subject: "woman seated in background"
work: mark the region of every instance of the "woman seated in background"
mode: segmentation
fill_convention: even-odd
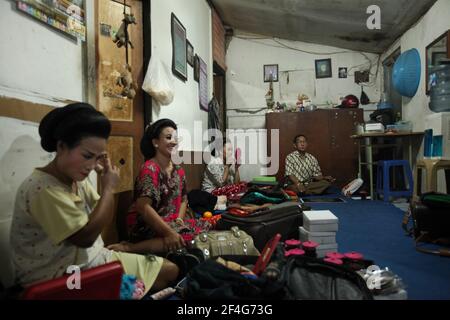
[[[106,144],[112,126],[107,118],[88,104],[77,103],[61,108],[56,108],[46,115],[40,123],[39,132],[43,149],[49,152],[56,152],[56,158],[43,168],[37,168],[20,186],[16,197],[11,234],[11,245],[18,284],[25,284],[55,278],[63,275],[69,266],[76,265],[83,269],[90,268],[114,261],[120,261],[126,274],[134,275],[145,283],[145,293],[150,289],[157,290],[165,288],[177,279],[179,270],[174,264],[160,257],[136,255],[111,251],[105,248],[100,233],[111,218],[114,210],[113,191],[119,181],[119,169],[112,165],[106,154]],[[97,193],[87,179],[90,172],[95,169],[100,174],[101,196]]]
[[[141,142],[141,151],[144,156],[145,160],[135,181],[134,196],[135,200],[128,213],[128,224],[131,242],[124,242],[108,246],[114,250],[139,253],[165,253],[179,249],[185,246],[185,240],[180,234],[184,232],[190,235],[198,233],[204,226],[202,221],[191,219],[186,219],[186,213],[188,204],[184,169],[172,162],[171,158],[177,147],[177,126],[171,119],[160,119],[146,129]]]
[[[227,185],[240,182],[240,178],[239,169],[240,165],[238,161],[235,159],[232,145],[230,141],[224,138],[223,141],[221,150],[215,150],[219,151],[218,155],[211,160],[205,169],[204,177],[202,183],[202,190],[211,193],[214,189],[226,186]]]

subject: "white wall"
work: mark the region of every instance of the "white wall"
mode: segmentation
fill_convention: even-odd
[[[244,35],[239,37],[233,37],[227,52],[227,109],[258,109],[266,106],[265,97],[270,84],[263,82],[263,64],[278,64],[280,73],[279,82],[274,83],[274,97],[275,101],[296,103],[298,93],[305,93],[311,98],[314,104],[322,107],[338,101],[338,97],[353,94],[359,98],[362,90],[354,81],[354,72],[368,68],[370,59],[374,65],[371,71],[375,75],[378,56],[370,53],[361,53],[337,48],[294,41],[278,40],[287,46],[298,49],[299,51],[286,48],[270,39],[264,40],[244,39],[240,37],[249,37]],[[315,60],[332,58],[332,78],[320,79],[315,79]],[[364,88],[372,102],[378,102],[380,97],[381,72],[377,77],[371,76],[372,86]],[[338,67],[347,67],[349,75],[347,79],[338,79]],[[287,84],[287,74],[282,71],[289,71],[289,84]],[[236,115],[230,111],[229,116]]]
[[[404,120],[412,121],[414,131],[422,131],[426,129],[434,129],[435,133],[437,128],[433,127],[430,128],[425,125],[425,117],[434,113],[429,108],[429,98],[426,94],[426,80],[425,72],[426,58],[425,54],[427,46],[445,32],[450,29],[450,0],[438,0],[432,8],[410,29],[403,35],[382,55],[382,59],[386,58],[395,50],[400,47],[402,52],[415,48],[419,51],[421,58],[421,80],[419,88],[415,96],[412,98],[402,97],[402,112]],[[449,192],[445,186],[444,174],[441,170],[438,174],[438,191],[443,192]],[[415,150],[418,158],[423,158],[423,141],[421,146]]]
[[[160,57],[165,65],[171,70],[172,60],[171,19],[171,13],[173,12],[186,29],[187,38],[194,47],[194,52],[204,60],[208,67],[208,101],[212,98],[213,84],[213,76],[211,10],[209,6],[205,0],[173,0],[169,1],[165,0],[151,0],[151,7],[152,43],[152,53]],[[205,131],[207,128],[207,112],[201,110],[199,106],[199,101],[198,84],[193,77],[193,68],[188,64],[188,80],[184,82],[173,76],[174,91],[175,93],[174,100],[170,105],[158,107],[157,103],[153,100],[152,120],[155,121],[162,118],[170,118],[176,122],[180,131],[185,130],[193,134],[195,121],[200,121]],[[186,135],[180,144],[180,150],[189,151],[201,151],[204,144],[189,142]]]
[[[372,63],[370,83],[364,90],[372,102],[378,103],[380,96],[380,90],[382,74],[380,69],[377,77],[375,77],[379,55],[356,52],[338,48],[287,40],[276,40],[289,47],[297,49],[293,50],[282,46],[271,39],[255,39],[260,37],[253,35],[239,34],[232,39],[227,51],[226,62],[228,67],[226,80],[227,108],[228,123],[230,128],[241,129],[252,128],[256,129],[265,128],[265,110],[252,115],[247,113],[237,112],[236,109],[256,112],[257,109],[266,108],[265,96],[269,88],[269,83],[265,83],[263,77],[263,65],[268,64],[279,64],[279,82],[274,82],[274,100],[295,104],[298,95],[303,93],[309,96],[313,103],[320,107],[325,108],[337,103],[340,97],[353,94],[360,98],[361,94],[361,87],[354,82],[354,72],[366,69],[370,67],[369,59]],[[332,59],[332,78],[316,79],[315,74],[315,59]],[[241,169],[241,175],[245,181],[260,174],[260,165],[244,165]],[[338,67],[348,67],[348,78],[344,79],[338,78]],[[364,106],[366,120],[372,111],[376,109],[376,104]],[[266,146],[266,141],[259,141],[259,146]],[[282,71],[289,71],[289,84],[287,84],[287,73]]]
[[[403,107],[402,112],[404,120],[408,120],[413,122],[413,129],[416,131],[421,131],[425,129],[425,116],[433,113],[429,108],[429,99],[425,92],[426,83],[425,72],[425,50],[428,45],[450,28],[450,0],[438,0],[432,8],[410,29],[393,45],[382,55],[382,59],[386,58],[396,49],[400,46],[402,52],[415,48],[420,52],[422,63],[422,75],[419,90],[412,99],[403,97]]]
[[[67,100],[82,101],[85,95],[83,86],[84,76],[84,47],[82,43],[73,39],[21,12],[16,9],[15,1],[0,0],[0,72],[0,96],[10,97],[32,102],[55,106],[64,106]],[[13,277],[12,265],[9,260],[9,234],[15,196],[18,187],[25,177],[31,173],[33,168],[44,165],[51,160],[51,156],[42,150],[39,143],[38,125],[14,119],[0,117],[0,161],[1,165],[0,180],[0,204],[2,209],[0,213],[0,279],[5,286],[12,285]],[[88,0],[89,7],[93,5],[93,0]]]
[[[18,98],[24,100],[52,105],[62,105],[64,99],[79,101],[83,100],[83,48],[82,44],[58,31],[21,12],[16,9],[15,1],[1,0],[0,5],[0,55],[0,95]]]
[[[0,213],[0,279],[3,284],[11,285],[13,280],[12,273],[12,266],[9,260],[9,237],[11,221],[14,207],[15,197],[18,188],[28,175],[30,175],[35,167],[41,167],[45,165],[53,159],[53,154],[48,153],[43,150],[40,145],[40,138],[38,132],[38,124],[4,117],[0,117],[0,201],[2,209]]]

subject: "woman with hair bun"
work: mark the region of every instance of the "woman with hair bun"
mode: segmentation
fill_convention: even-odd
[[[169,119],[161,119],[146,128],[144,135],[141,140],[141,151],[145,159],[135,183],[134,194],[135,201],[128,213],[128,225],[130,233],[131,242],[124,242],[109,246],[115,250],[138,253],[165,253],[179,249],[186,245],[185,240],[207,227],[200,220],[186,219],[186,212],[188,204],[186,186],[185,170],[172,162],[171,158],[175,151],[178,143],[176,123]],[[182,233],[186,236],[183,239]]]
[[[205,169],[202,185],[202,190],[211,194],[215,189],[223,187],[228,185],[240,183],[240,175],[239,170],[240,164],[233,155],[233,147],[231,141],[224,137],[222,143],[222,148],[218,150],[218,155],[212,159]]]
[[[134,275],[145,283],[145,291],[163,289],[177,279],[179,269],[172,263],[157,256],[148,257],[112,251],[104,247],[101,232],[113,213],[113,191],[119,181],[119,169],[111,164],[106,152],[106,144],[112,127],[108,119],[89,104],[75,103],[53,110],[44,117],[39,126],[39,132],[43,149],[49,152],[56,152],[56,158],[43,168],[36,168],[30,176],[22,183],[17,193],[11,230],[11,243],[17,283],[23,284],[55,278],[63,275],[69,266],[77,265],[84,269],[93,267],[117,260],[121,262],[126,274]],[[101,195],[97,193],[86,178],[93,169],[100,173]]]

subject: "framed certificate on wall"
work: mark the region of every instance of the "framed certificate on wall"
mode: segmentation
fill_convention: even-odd
[[[199,56],[199,98],[200,108],[205,111],[209,111],[208,104],[208,80],[207,69],[207,65]]]
[[[177,18],[173,12],[171,18],[172,49],[172,70],[173,74],[183,81],[187,81],[187,56],[186,52],[187,44],[186,34],[186,30],[179,20]]]

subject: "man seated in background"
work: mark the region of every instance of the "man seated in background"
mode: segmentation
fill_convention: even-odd
[[[308,145],[306,136],[302,134],[295,136],[293,143],[296,150],[288,155],[286,158],[285,167],[285,175],[289,177],[291,184],[290,189],[298,193],[309,194],[322,194],[335,180],[335,178],[328,176],[323,176],[317,159],[312,155],[306,152],[307,147]]]

